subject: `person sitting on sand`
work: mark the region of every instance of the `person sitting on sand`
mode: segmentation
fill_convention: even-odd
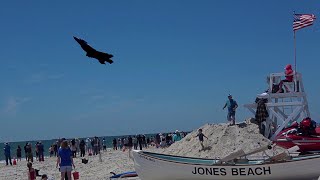
[[[75,169],[75,166],[73,162],[72,153],[68,145],[68,141],[67,140],[63,140],[65,141],[62,141],[61,146],[58,151],[58,156],[57,160],[56,167],[60,166],[59,171],[60,169],[61,175],[61,180],[64,180],[65,178],[65,176],[67,176],[69,180],[71,180],[71,177],[72,165]]]
[[[41,176],[41,180],[48,180],[48,178],[46,174],[44,174]]]
[[[208,139],[208,137],[207,137],[202,133],[202,129],[200,129],[199,128],[198,133],[196,137],[199,137],[200,145],[201,145],[201,149],[198,151],[204,150],[204,145],[203,144],[204,138],[203,137],[207,138]]]
[[[27,163],[28,171],[28,180],[35,180],[36,178],[36,172],[34,168],[32,167],[32,163],[30,162]]]

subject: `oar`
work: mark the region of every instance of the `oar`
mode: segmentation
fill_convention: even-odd
[[[246,153],[245,154],[244,156],[252,155],[253,154],[264,151],[270,149],[272,149],[272,146],[270,145],[266,145],[268,146],[263,146],[257,149],[250,151]]]
[[[263,146],[257,149],[250,151],[246,153],[242,150],[242,149],[233,153],[232,153],[229,155],[223,158],[218,161],[217,162],[217,163],[226,162],[237,158],[240,157],[251,155],[256,153],[264,151],[272,148],[272,146],[270,145],[266,146]]]
[[[245,155],[245,152],[241,149],[237,151],[233,153],[232,153],[227,156],[223,158],[216,162],[219,163],[226,162],[237,158]]]
[[[268,159],[266,160],[269,161],[273,162],[278,161],[283,161],[289,159],[289,157],[287,153],[285,152],[283,152],[279,154],[271,157]]]

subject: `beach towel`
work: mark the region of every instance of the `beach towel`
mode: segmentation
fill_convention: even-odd
[[[109,172],[112,174],[114,175],[110,177],[110,179],[117,178],[131,177],[135,177],[138,176],[136,172],[134,171],[128,171],[130,172],[126,172],[118,174],[117,174],[113,172]]]

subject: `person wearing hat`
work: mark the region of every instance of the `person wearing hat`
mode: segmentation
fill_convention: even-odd
[[[225,104],[223,108],[224,110],[227,106],[228,110],[227,119],[230,123],[230,125],[235,125],[235,115],[236,109],[238,106],[237,102],[233,99],[231,94],[229,94],[228,97],[228,99]]]
[[[11,157],[11,153],[10,149],[11,149],[9,145],[9,143],[5,143],[4,152],[5,158],[6,160],[6,164],[7,166],[9,161],[10,163],[11,166],[12,164]]]

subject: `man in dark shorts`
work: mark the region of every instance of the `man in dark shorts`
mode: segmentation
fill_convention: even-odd
[[[232,100],[232,96],[230,93],[228,96],[228,99],[223,108],[224,110],[227,106],[228,110],[227,120],[230,122],[230,125],[235,125],[235,117],[236,109],[238,106],[237,102],[233,99]]]

